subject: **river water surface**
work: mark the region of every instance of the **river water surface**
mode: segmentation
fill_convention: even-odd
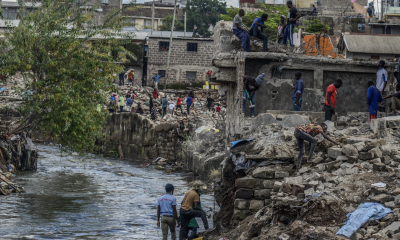
[[[178,174],[166,174],[149,166],[145,166],[140,161],[124,160],[108,158],[102,159],[96,156],[87,156],[83,158],[76,156],[61,156],[60,152],[57,147],[39,145],[40,157],[37,172],[19,172],[15,181],[25,187],[26,193],[6,196],[0,196],[0,239],[158,239],[162,238],[161,229],[156,227],[157,217],[157,198],[165,193],[164,185],[169,182],[175,186],[175,191],[174,195],[177,199],[178,209],[185,193],[190,189],[187,185],[187,179]],[[211,215],[214,202],[212,192],[201,196],[202,204],[207,213]],[[204,231],[201,220],[197,219],[200,226],[200,231]],[[212,216],[209,220],[210,228],[212,227]]]

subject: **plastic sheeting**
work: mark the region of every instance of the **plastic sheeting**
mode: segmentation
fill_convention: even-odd
[[[231,142],[232,146],[231,145],[231,149],[237,145],[244,142],[249,142],[254,140],[252,139],[249,139],[245,140],[241,140],[233,142]]]
[[[360,205],[357,210],[352,213],[347,214],[346,225],[341,228],[335,235],[342,235],[349,238],[355,232],[363,225],[368,221],[374,220],[378,220],[384,217],[388,214],[392,212],[392,210],[383,206],[383,205],[379,203],[374,203],[368,202]]]
[[[250,168],[253,164],[253,162],[249,160],[247,163],[245,157],[241,155],[237,156],[233,154],[231,154],[230,158],[231,156],[232,161],[236,167],[235,166],[234,172],[237,173],[237,171],[242,170],[246,170]]]

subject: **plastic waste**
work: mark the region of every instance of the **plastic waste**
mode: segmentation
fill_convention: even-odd
[[[382,187],[386,187],[386,184],[381,182],[377,183],[371,184],[372,186],[382,188]]]

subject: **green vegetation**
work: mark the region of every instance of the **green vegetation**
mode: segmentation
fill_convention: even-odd
[[[287,16],[289,10],[287,6],[275,6],[269,5],[267,6],[261,3],[259,4],[263,10],[259,10],[257,13],[253,13],[249,12],[243,17],[243,24],[245,28],[249,30],[253,22],[257,17],[261,17],[262,14],[268,14],[268,19],[265,24],[267,26],[264,32],[269,38],[269,40],[276,41],[278,24],[280,23],[280,16]],[[231,7],[227,9],[227,13],[221,15],[221,19],[227,21],[233,21],[233,18],[239,13],[239,8]]]
[[[313,19],[315,20],[308,20],[303,22],[305,29],[306,32],[311,33],[317,34],[324,33],[328,33],[328,32],[330,29],[329,25],[328,25],[321,23],[321,21],[317,19]]]
[[[170,31],[172,26],[173,15],[168,15],[168,16],[162,19],[162,23],[163,23],[159,28],[158,30],[161,31]],[[184,20],[179,19],[175,19],[174,30],[177,31],[184,31]]]
[[[194,26],[194,32],[193,37],[208,37],[212,36],[212,32],[209,31],[210,24],[211,25],[215,26],[216,22],[220,21],[220,15],[226,13],[226,3],[218,0],[188,0],[186,7],[184,9],[187,13],[187,26]]]
[[[17,132],[23,129],[36,130],[44,135],[51,136],[54,141],[65,147],[70,151],[75,151],[80,153],[93,150],[95,145],[95,141],[101,139],[106,119],[110,115],[106,110],[96,111],[96,104],[109,104],[108,94],[116,90],[112,82],[115,78],[114,74],[121,72],[123,67],[113,62],[118,61],[127,61],[127,57],[135,59],[133,55],[123,47],[134,37],[130,33],[121,32],[126,22],[120,12],[133,5],[124,5],[124,9],[116,9],[108,14],[100,26],[96,25],[94,9],[99,7],[84,8],[92,1],[86,0],[65,0],[61,1],[47,0],[42,0],[38,10],[30,12],[25,7],[25,1],[18,1],[21,9],[18,13],[19,25],[14,27],[9,21],[3,38],[0,42],[1,49],[0,56],[0,72],[13,76],[20,71],[26,84],[25,88],[17,90],[25,93],[24,102],[20,110],[22,115],[19,125],[12,131]]]

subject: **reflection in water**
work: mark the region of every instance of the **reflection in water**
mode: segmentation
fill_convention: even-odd
[[[77,156],[62,157],[56,147],[40,146],[40,159],[37,172],[20,172],[16,181],[26,188],[26,194],[13,194],[6,197],[0,195],[0,238],[7,239],[36,239],[40,238],[53,239],[161,239],[161,229],[156,227],[156,203],[159,196],[163,195],[165,191],[164,187],[167,182],[175,186],[175,196],[179,207],[184,195],[189,189],[185,180],[177,174],[165,174],[152,168],[141,165],[139,161],[128,161],[116,159],[101,159],[94,156],[87,158],[81,158]],[[202,204],[210,215],[214,199],[210,193],[201,197]],[[202,221],[198,219],[199,225],[202,226]]]

